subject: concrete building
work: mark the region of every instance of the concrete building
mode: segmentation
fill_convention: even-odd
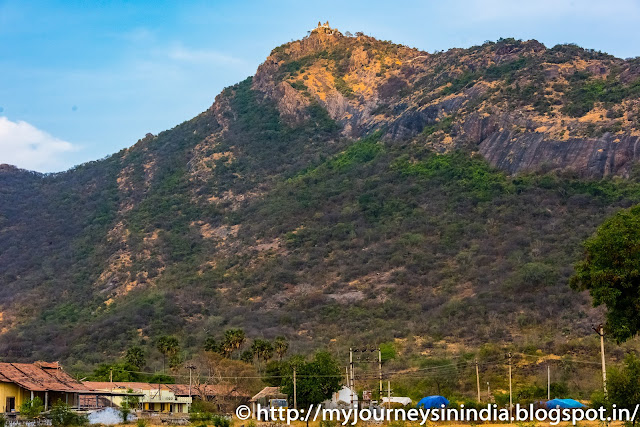
[[[125,395],[133,393],[140,397],[140,410],[148,412],[183,414],[187,414],[193,398],[186,394],[182,393],[176,394],[175,390],[173,389],[174,385],[164,384],[155,384],[140,382],[98,382],[88,381],[83,383],[88,389],[105,393],[105,396],[111,396],[112,402],[114,406],[120,406]]]
[[[346,386],[343,386],[341,389],[333,393],[331,399],[323,402],[323,406],[330,409],[341,408],[358,407],[358,393]]]

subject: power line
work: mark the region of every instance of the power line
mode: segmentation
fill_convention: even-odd
[[[473,366],[473,360],[465,360],[445,364],[407,370],[408,369],[383,372],[384,377],[398,376],[419,378],[420,376],[428,377],[433,374],[444,372],[449,372]],[[117,372],[123,372],[153,376],[158,374],[173,378],[189,378],[189,374],[173,374],[119,369]],[[215,376],[216,379],[232,380],[247,379],[264,379],[265,375],[235,375],[233,376]],[[563,359],[547,359],[543,361],[547,363],[551,361],[580,363],[594,365],[598,365],[601,363],[587,360],[561,358]],[[504,359],[496,357],[479,363],[479,366],[484,367],[496,366],[505,364]],[[345,375],[341,373],[333,375],[303,375],[297,374],[297,378],[341,378]],[[378,379],[377,374],[373,372],[360,375],[358,375],[358,379]],[[539,359],[544,356],[529,355],[522,353],[512,353],[519,356]],[[287,375],[269,375],[265,377],[276,379],[280,379],[290,377]],[[448,359],[458,359],[464,356],[454,356]],[[114,381],[117,382],[131,382],[129,381]],[[203,378],[202,374],[197,377]]]

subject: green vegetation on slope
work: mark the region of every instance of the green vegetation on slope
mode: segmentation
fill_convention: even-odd
[[[15,172],[3,174],[0,245],[0,304],[13,307],[10,329],[0,336],[0,351],[10,360],[61,358],[74,369],[86,371],[135,344],[146,350],[154,361],[163,360],[155,341],[165,335],[179,337],[181,352],[188,356],[202,349],[206,340],[223,329],[243,327],[250,336],[271,339],[284,334],[303,353],[332,341],[339,351],[353,342],[394,342],[395,338],[422,337],[412,350],[415,355],[448,342],[464,342],[477,348],[487,343],[510,343],[517,349],[556,351],[587,335],[594,314],[585,295],[572,292],[567,283],[583,242],[608,215],[640,201],[638,180],[582,180],[570,175],[523,175],[511,178],[463,148],[440,155],[422,140],[392,140],[374,131],[352,139],[341,137],[339,126],[317,101],[305,108],[302,123],[288,124],[280,115],[274,101],[254,90],[251,78],[225,90],[221,96],[219,116],[212,110],[157,136],[148,136],[130,149],[63,174],[45,177]],[[421,82],[426,89],[463,91],[478,79],[505,80],[496,93],[515,103],[534,98],[538,74],[531,74],[529,85],[518,86],[516,80],[537,69],[527,60],[517,58],[511,63],[491,65],[482,75],[451,73],[443,66],[441,73]],[[325,54],[335,78],[342,78],[350,54],[336,50],[280,68],[287,73],[297,72]],[[423,136],[454,131],[454,115],[448,115],[432,126],[421,126]],[[567,52],[550,50],[546,61]],[[503,41],[500,49],[516,42]]]

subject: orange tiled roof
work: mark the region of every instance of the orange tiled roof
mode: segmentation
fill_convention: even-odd
[[[191,396],[222,396],[245,397],[251,397],[248,393],[238,389],[230,385],[220,384],[215,385],[193,385],[191,388]],[[189,385],[181,384],[166,384],[176,396],[189,396]]]
[[[36,362],[34,363],[0,363],[0,382],[14,383],[25,389],[32,391],[49,391],[80,392],[89,390],[83,384],[73,378],[62,369],[58,362]]]
[[[147,390],[157,390],[159,389],[172,392],[177,396],[189,396],[189,384],[156,384],[141,382],[104,382],[86,381],[82,383],[88,388],[92,390],[110,391],[114,391],[130,389],[134,391]],[[192,396],[204,395],[209,396],[221,396],[250,397],[248,393],[240,391],[229,385],[193,385],[191,391]]]
[[[110,382],[86,381],[82,383],[88,388],[92,390],[97,390],[126,389],[130,389],[135,391],[140,390],[158,390],[159,388],[162,390],[170,390],[166,384],[156,384],[141,382],[116,382],[118,381]]]

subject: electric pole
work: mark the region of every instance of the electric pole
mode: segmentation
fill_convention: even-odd
[[[382,400],[383,388],[382,368],[381,348],[378,348],[378,357],[379,377],[379,388],[380,400]]]
[[[593,328],[600,337],[601,345],[601,360],[602,366],[603,388],[604,396],[606,400],[608,396],[607,389],[606,368],[605,361],[604,336],[604,329],[601,323],[597,328]]]
[[[391,406],[391,393],[390,380],[388,380],[387,390],[388,396],[388,407],[390,410]]]
[[[112,407],[114,406],[113,403],[113,368],[110,368],[110,384],[111,390],[110,403]]]
[[[354,382],[354,374],[353,370],[354,366],[353,359],[353,350],[354,349],[350,348],[350,387],[351,404],[351,408],[353,408],[354,400],[353,392]]]
[[[476,375],[477,383],[477,394],[478,402],[481,402],[480,382],[479,377],[479,372],[478,361],[476,357],[475,362]]]
[[[548,384],[547,391],[547,399],[550,400],[550,366],[551,365],[547,364],[547,380]]]
[[[294,409],[297,410],[297,390],[296,371],[296,367],[294,367],[293,370],[293,381],[294,401]]]
[[[189,400],[187,405],[188,407],[187,409],[189,410],[191,406],[192,400],[192,371],[197,367],[192,364],[190,364],[185,367],[190,370],[189,371],[189,390],[188,388],[189,394]]]
[[[512,354],[510,351],[508,354],[508,359],[509,379],[509,405],[510,415],[512,412],[513,407],[512,394]]]

